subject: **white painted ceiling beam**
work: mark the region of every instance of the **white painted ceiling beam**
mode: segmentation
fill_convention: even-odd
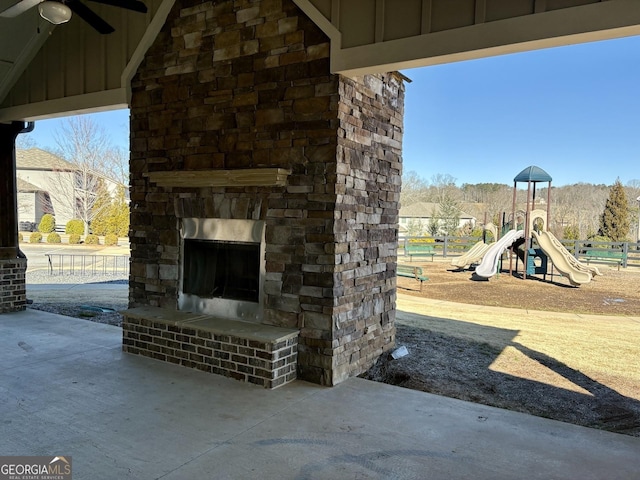
[[[25,121],[32,121],[74,115],[85,113],[92,113],[119,109],[128,107],[127,98],[127,88],[119,88],[110,90],[33,103],[0,109],[0,122],[9,122],[17,119]]]

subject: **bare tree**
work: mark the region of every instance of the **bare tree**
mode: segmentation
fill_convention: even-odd
[[[456,178],[448,174],[443,174],[439,173],[432,176],[429,185],[429,201],[436,203],[440,203],[453,200],[458,201],[462,200],[462,194],[460,190],[456,185]]]
[[[129,152],[121,147],[109,147],[105,153],[104,162],[105,174],[118,183],[124,186],[129,185]]]
[[[510,212],[512,208],[512,188],[505,185],[501,188],[497,188],[486,193],[486,197],[485,210],[490,221],[498,225],[501,223],[501,214],[504,212]]]
[[[424,179],[419,176],[417,172],[413,171],[408,171],[403,174],[402,179],[401,199],[400,200],[402,205],[406,206],[423,201],[426,201],[428,184]]]
[[[457,187],[455,183],[456,179],[448,174],[434,174],[428,183],[414,171],[409,171],[403,177],[402,204],[407,205],[421,201],[442,204],[456,204],[467,213],[473,214],[478,220],[482,221],[486,212],[489,221],[500,224],[503,211],[510,217],[513,201],[513,187],[505,184],[491,183],[467,184]],[[598,222],[610,192],[610,187],[602,184],[579,183],[553,188],[551,198],[551,223],[548,227],[561,237],[565,230],[583,239],[596,235],[600,226]],[[630,180],[625,187],[629,200],[629,212],[632,224],[632,231],[638,231],[638,204],[636,200],[640,194],[640,180]],[[526,200],[527,190],[520,185],[516,192],[517,209],[522,209]],[[547,188],[543,187],[536,191],[536,201],[543,203],[547,198]],[[437,211],[438,224],[442,223],[442,212]],[[537,208],[546,208],[537,203]],[[431,227],[436,228],[435,219]]]
[[[582,183],[553,188],[552,195],[552,222],[555,231],[560,233],[566,229],[577,230],[579,238],[586,238],[597,233],[599,226],[599,217],[605,205],[609,190],[607,186]]]
[[[72,182],[66,175],[58,175],[58,183],[52,194],[57,196],[64,195],[74,200],[74,217],[83,220],[85,227],[85,234],[89,234],[89,226],[93,218],[101,214],[101,210],[109,207],[110,202],[105,200],[113,195],[118,187],[124,183],[125,177],[121,160],[123,156],[117,149],[112,146],[103,128],[97,124],[91,117],[86,116],[70,117],[63,122],[60,128],[54,135],[61,156],[72,165],[73,175]]]
[[[15,144],[16,149],[24,150],[36,147],[37,143],[33,136],[27,133],[28,134],[21,134],[17,136]]]

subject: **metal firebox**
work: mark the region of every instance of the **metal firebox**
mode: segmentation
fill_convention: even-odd
[[[180,310],[203,313],[220,317],[260,323],[262,318],[263,290],[265,268],[264,255],[264,222],[250,220],[186,218],[182,220],[181,233],[181,271],[178,304]]]

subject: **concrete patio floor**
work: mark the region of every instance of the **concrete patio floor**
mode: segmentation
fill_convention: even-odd
[[[32,310],[0,315],[0,455],[65,455],[73,457],[73,479],[357,479],[640,479],[640,439],[586,428],[354,378],[330,389],[299,381],[273,391],[121,352],[120,328]]]

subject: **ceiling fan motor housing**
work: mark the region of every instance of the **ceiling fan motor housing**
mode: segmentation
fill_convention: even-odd
[[[54,1],[44,1],[37,6],[41,17],[51,23],[56,25],[68,22],[71,19],[72,13],[71,9],[66,5],[62,3]]]
[[[44,19],[53,24],[57,25],[68,22],[71,18],[72,14],[76,14],[80,18],[86,22],[100,34],[108,34],[114,32],[114,28],[110,25],[80,0],[22,0],[10,7],[0,11],[0,17],[10,18],[15,17],[23,13],[29,9],[37,5],[40,16]],[[94,2],[112,6],[140,13],[147,13],[147,6],[140,0],[90,0]]]

